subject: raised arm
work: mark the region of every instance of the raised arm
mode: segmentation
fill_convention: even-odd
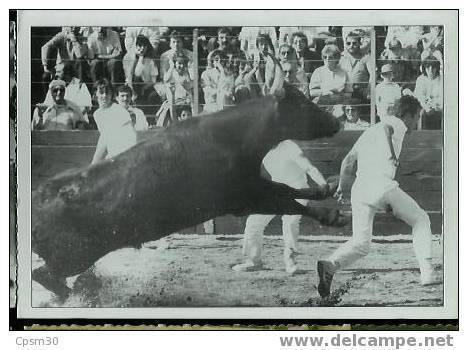
[[[343,160],[341,164],[340,173],[340,177],[338,187],[336,191],[335,196],[338,200],[338,201],[342,201],[343,197],[343,182],[346,177],[354,175],[355,169],[355,164],[357,161],[357,157],[358,153],[355,145],[348,153]]]

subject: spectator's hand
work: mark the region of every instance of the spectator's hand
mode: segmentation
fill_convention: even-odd
[[[43,103],[39,103],[37,104],[36,105],[36,106],[38,109],[39,114],[42,115],[48,107],[49,106]]]

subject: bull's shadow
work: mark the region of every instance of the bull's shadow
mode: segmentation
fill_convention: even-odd
[[[260,174],[262,160],[268,151],[281,141],[288,139],[308,140],[333,136],[339,129],[339,122],[330,114],[322,110],[306,98],[294,87],[285,84],[281,97],[267,96],[209,115],[177,123],[112,159],[57,176],[38,188],[32,195],[32,250],[45,260],[45,265],[33,271],[33,279],[58,294],[65,296],[70,292],[63,282],[63,278],[83,272],[107,253],[128,246],[137,247],[144,243],[222,215],[275,214],[298,214],[310,216],[325,224],[340,225],[345,224],[336,209],[306,207],[298,203],[295,199],[323,199],[332,192],[322,193],[317,187],[299,190],[262,178]]]

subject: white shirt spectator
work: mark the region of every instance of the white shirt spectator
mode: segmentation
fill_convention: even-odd
[[[343,91],[348,80],[347,73],[339,67],[334,71],[330,71],[327,67],[321,66],[315,70],[312,74],[310,81],[309,90],[311,90],[317,87],[320,87],[322,95],[330,92],[334,89]]]

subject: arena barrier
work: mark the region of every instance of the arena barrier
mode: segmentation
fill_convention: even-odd
[[[400,158],[400,167],[397,173],[397,179],[404,190],[415,199],[424,210],[429,213],[433,234],[440,234],[442,230],[442,172],[443,156],[442,151],[443,135],[441,131],[416,131],[406,136]],[[33,131],[31,141],[31,187],[33,191],[43,181],[65,170],[88,165],[91,161],[99,135],[98,131]],[[300,143],[306,155],[317,168],[326,176],[339,174],[341,161],[362,132],[360,131],[343,131],[332,138],[305,142]],[[374,228],[374,235],[405,234],[410,234],[410,228],[399,220],[385,212],[377,213]],[[227,215],[215,219],[215,234],[238,234],[243,232],[246,218]],[[301,235],[318,234],[351,235],[351,226],[338,229],[319,226],[313,219],[303,218],[301,225]],[[277,216],[266,229],[266,234],[281,234],[281,221]],[[193,233],[204,234],[203,225],[184,230],[185,233]],[[331,206],[337,204],[332,198],[324,201],[311,204]],[[138,133],[141,140],[150,137],[155,131],[150,131]],[[350,212],[350,205],[341,205],[342,209]],[[350,182],[345,188],[349,192]]]

